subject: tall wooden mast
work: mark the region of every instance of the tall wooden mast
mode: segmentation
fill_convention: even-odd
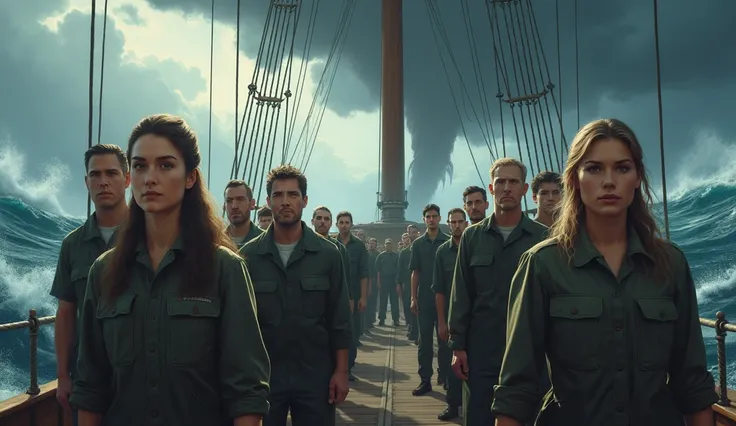
[[[381,211],[381,222],[405,222],[405,211],[408,205],[405,188],[404,122],[403,45],[403,0],[382,0],[382,77],[381,130],[382,134],[381,143],[382,154],[381,159],[381,192],[378,204]]]

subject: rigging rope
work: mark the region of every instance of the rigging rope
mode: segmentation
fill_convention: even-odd
[[[106,39],[106,32],[108,13],[108,0],[105,0],[104,5],[103,32],[102,37],[101,60],[100,85],[99,97],[98,114],[98,125],[97,144],[101,143],[102,115],[103,98],[104,78],[105,53]]]
[[[463,135],[465,140],[473,163],[479,179],[481,183],[481,186],[485,186],[485,184],[481,174],[473,151],[471,147],[465,126],[462,117],[456,96],[451,83],[449,74],[445,60],[442,54],[438,37],[438,33],[440,33],[439,24],[437,21],[437,12],[430,0],[425,0],[425,5],[429,14],[433,37],[440,59],[450,91],[451,96],[457,113]],[[445,46],[449,49],[449,46]]]
[[[93,97],[94,81],[94,53],[95,31],[96,1],[92,0],[91,5],[90,22],[91,20],[90,39],[90,54],[89,67],[88,98],[88,149],[92,147],[93,133],[93,115],[94,101]],[[88,190],[87,195],[87,216],[90,217],[91,207],[91,198]]]
[[[557,148],[556,138],[560,137],[561,145],[566,145],[562,123],[561,108],[557,106],[552,80],[533,8],[530,0],[487,0],[486,5],[492,33],[494,61],[496,61],[499,103],[508,103],[510,110],[519,158],[523,163],[526,154],[527,162],[532,177],[543,170],[561,170],[563,162]],[[557,124],[552,121],[552,107],[556,111]],[[528,201],[524,198],[525,210]],[[558,58],[558,73],[560,67]],[[522,142],[526,149],[524,153]]]
[[[213,77],[214,43],[214,32],[215,18],[214,14],[215,10],[215,0],[211,0],[211,23],[210,46],[209,93],[209,114],[208,137],[208,158],[207,181],[207,187],[209,190],[210,184],[211,169],[212,127],[212,116],[213,94]]]
[[[236,59],[235,82],[235,105],[234,124],[235,128],[234,141],[237,146],[239,125],[238,127],[239,107],[239,80],[240,75],[239,71],[240,61],[240,52],[239,48],[240,34],[241,0],[237,0],[236,21]]]
[[[560,116],[560,134],[563,135],[563,112],[562,107],[563,103],[562,96],[562,79],[561,56],[560,30],[559,9],[559,0],[555,0],[556,31],[557,64],[558,80],[559,101],[561,106],[559,114]],[[565,158],[565,148],[563,145],[561,155],[562,153],[562,158]]]
[[[349,0],[343,4],[344,8],[343,13],[338,26],[338,30],[333,41],[333,48],[330,53],[318,85],[313,102],[317,99],[317,94],[324,90],[324,94],[319,113],[319,117],[312,136],[307,141],[308,153],[304,156],[300,167],[302,171],[306,170],[312,155],[316,141],[316,139],[324,114],[336,75],[342,54],[345,42],[352,19],[357,0]],[[330,70],[329,83],[325,83],[327,89],[323,89],[328,67],[334,63],[334,65]],[[312,111],[310,107],[310,117]],[[305,128],[309,127],[305,123]],[[337,52],[337,56],[333,55]]]
[[[666,169],[663,130],[662,95],[660,59],[659,33],[658,12],[658,0],[653,0],[654,30],[655,51],[656,63],[656,80],[657,88],[658,110],[659,137],[660,153],[663,200],[663,213],[666,238],[669,240],[670,236],[667,199]]]
[[[578,9],[578,0],[574,0],[574,27],[575,49],[575,65],[576,71],[575,75],[576,81],[576,101],[577,123],[577,128],[579,129],[581,124],[580,121],[580,114],[579,77],[579,49],[578,26],[578,20],[579,16]]]

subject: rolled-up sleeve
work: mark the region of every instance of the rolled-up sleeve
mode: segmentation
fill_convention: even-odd
[[[708,408],[718,400],[713,377],[707,368],[706,355],[699,318],[697,299],[695,287],[689,266],[684,256],[680,252],[681,258],[676,260],[682,267],[674,269],[678,272],[678,290],[676,304],[678,312],[676,323],[675,339],[669,369],[670,378],[669,383],[676,405],[682,414],[691,414]]]
[[[526,252],[522,257],[511,284],[508,308],[506,348],[499,378],[499,384],[495,386],[495,393],[492,408],[495,414],[511,417],[523,423],[533,422],[537,414],[543,391],[540,388],[540,378],[545,372],[545,352],[544,341],[548,301],[539,278],[539,268],[536,264],[534,253]]]
[[[330,348],[332,352],[342,349],[349,349],[352,341],[351,322],[351,315],[347,287],[343,279],[344,275],[342,263],[337,253],[335,253],[336,257],[332,264],[330,275],[331,284],[329,294],[329,306],[326,319],[328,326]]]
[[[466,350],[466,334],[468,326],[471,306],[470,300],[474,293],[474,284],[472,280],[470,265],[470,260],[471,256],[468,247],[468,238],[469,232],[465,231],[462,236],[458,248],[458,253],[455,266],[451,288],[448,319],[450,337],[449,342],[449,346],[454,350]]]
[[[91,266],[89,275],[79,323],[79,343],[77,365],[77,373],[69,403],[78,409],[96,413],[105,413],[108,409],[112,399],[111,390],[112,368],[106,352],[102,326],[97,316],[97,310],[99,299],[97,279],[101,272],[101,265],[98,260]]]
[[[363,246],[358,249],[358,278],[357,276],[358,281],[369,277],[369,258],[367,249]]]
[[[230,417],[235,418],[245,415],[259,414],[266,415],[269,411],[269,401],[270,361],[263,341],[257,316],[256,300],[252,282],[243,260],[233,257],[222,262],[221,281],[222,312],[219,341],[220,349],[219,377],[224,408]]]

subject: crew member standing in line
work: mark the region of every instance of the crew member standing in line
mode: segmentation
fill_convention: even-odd
[[[493,387],[497,382],[505,345],[506,315],[510,283],[520,257],[524,252],[543,239],[547,228],[524,215],[521,206],[522,199],[528,190],[526,165],[512,158],[502,158],[493,163],[490,170],[491,183],[488,188],[494,199],[494,213],[479,223],[467,228],[461,237],[451,296],[449,316],[450,346],[453,350],[453,370],[457,377],[465,381],[463,385],[464,426],[487,426],[493,424],[494,418],[490,408],[493,398]]]
[[[464,208],[471,224],[475,224],[485,219],[487,210],[489,207],[486,190],[477,186],[468,186],[463,193],[463,198]]]
[[[544,171],[535,176],[531,185],[533,200],[537,205],[537,212],[536,221],[543,224],[550,228],[554,222],[558,204],[561,198],[561,178],[559,174],[551,171]]]
[[[226,230],[227,235],[233,240],[237,247],[241,247],[248,242],[262,233],[263,231],[252,223],[251,218],[251,211],[255,204],[252,190],[243,180],[231,180],[226,185],[224,194],[225,202],[224,206],[228,219],[230,223]]]
[[[273,220],[272,211],[268,206],[263,206],[257,210],[257,219],[259,228],[265,231],[269,227]]]
[[[319,206],[313,211],[312,222],[315,232],[333,243],[338,247],[343,261],[343,268],[346,278],[346,287],[349,297],[349,301],[351,313],[352,313],[354,307],[353,303],[354,299],[350,286],[348,286],[350,269],[350,264],[349,255],[345,246],[336,239],[329,235],[329,231],[332,226],[332,212],[325,206]]]
[[[387,312],[387,305],[390,298],[393,323],[393,327],[399,325],[400,308],[398,300],[398,295],[396,291],[396,285],[398,273],[398,254],[394,250],[393,241],[388,237],[384,244],[385,250],[376,257],[377,283],[377,289],[379,293],[379,325],[384,326]]]
[[[516,426],[536,420],[538,425],[628,425],[633,426],[666,425],[714,426],[712,406],[718,399],[707,363],[700,323],[695,285],[684,253],[675,245],[661,238],[652,212],[651,192],[643,161],[642,148],[632,130],[618,119],[601,119],[585,125],[572,142],[564,175],[564,194],[560,214],[551,230],[551,237],[525,253],[514,277],[509,301],[508,344],[493,404],[498,426]],[[539,418],[537,409],[545,390],[538,387],[538,377],[548,359],[553,388]]]
[[[379,254],[377,247],[377,242],[376,238],[369,238],[367,245],[368,251],[369,273],[368,298],[368,303],[364,315],[364,330],[368,330],[374,327],[376,321],[378,301],[379,294],[377,277],[376,260]]]
[[[129,167],[127,158],[123,150],[115,145],[99,144],[91,147],[85,152],[84,159],[86,172],[85,184],[96,210],[84,224],[67,235],[62,242],[55,275],[50,294],[58,300],[54,337],[57,360],[57,386],[56,397],[63,408],[72,414],[73,424],[77,425],[77,411],[72,409],[68,400],[72,390],[73,381],[76,377],[76,367],[79,326],[78,321],[81,316],[81,310],[87,284],[88,273],[91,265],[98,257],[112,246],[117,228],[128,217],[128,207],[125,201],[125,191],[130,183]]]
[[[410,237],[409,233],[402,234],[402,242],[403,246],[399,253],[398,262],[397,291],[401,291],[404,311],[404,315],[407,326],[407,336],[408,340],[417,344],[418,340],[418,327],[416,323],[416,316],[411,310],[411,272],[409,269],[409,261],[411,253],[411,245],[413,241]]]
[[[267,201],[273,213],[274,221],[267,231],[244,246],[240,252],[246,260],[255,288],[259,320],[272,366],[270,402],[271,410],[263,421],[263,426],[285,426],[290,412],[293,426],[331,425],[335,422],[336,404],[343,402],[348,394],[348,353],[351,341],[349,298],[346,287],[341,254],[335,245],[316,234],[302,220],[302,213],[307,204],[307,179],[299,170],[288,164],[271,169],[266,179]]]
[[[416,314],[419,328],[418,362],[419,366],[418,371],[421,381],[419,386],[411,392],[417,397],[432,391],[431,379],[433,372],[434,346],[434,336],[437,331],[437,313],[434,294],[431,289],[434,269],[434,262],[437,249],[441,244],[448,240],[449,236],[439,230],[440,208],[434,204],[428,204],[423,210],[422,214],[427,229],[425,233],[414,241],[412,245],[409,268],[412,272],[411,281],[412,292],[411,303],[411,309]],[[438,379],[438,384],[442,384]]]
[[[367,296],[369,267],[368,264],[368,254],[364,243],[351,233],[353,223],[352,214],[347,211],[342,211],[337,214],[338,240],[346,247],[350,261],[349,286],[354,297],[354,304],[352,312],[352,342],[349,353],[349,379],[352,381],[356,379],[352,371],[355,364],[357,356],[357,349],[360,345],[360,338],[362,334],[362,317],[365,309]]]
[[[120,229],[115,248],[101,255],[91,267],[82,310],[78,372],[70,403],[79,409],[79,426],[177,425],[181,426],[220,425],[257,426],[269,409],[269,361],[258,324],[252,286],[242,258],[234,252],[235,246],[226,235],[215,204],[202,179],[199,167],[201,159],[196,135],[181,118],[169,115],[154,115],[145,118],[136,125],[129,139],[127,156],[131,164],[132,197],[128,219]]]
[[[438,416],[439,420],[447,421],[458,417],[458,410],[462,403],[462,383],[453,373],[451,368],[452,358],[452,352],[447,343],[449,335],[447,321],[452,283],[460,238],[468,225],[465,211],[459,208],[449,210],[447,223],[451,231],[452,238],[438,247],[435,259],[432,289],[435,295],[438,322],[439,338],[438,361],[439,369],[446,393],[446,399],[447,407]]]

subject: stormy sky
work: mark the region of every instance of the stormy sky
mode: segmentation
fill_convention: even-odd
[[[15,192],[45,206],[80,216],[85,212],[82,155],[87,145],[87,100],[89,41],[89,2],[85,0],[49,0],[42,2],[0,1],[0,94],[1,164],[11,166],[2,169],[1,193]],[[422,206],[432,200],[447,209],[459,205],[462,187],[480,183],[464,137],[466,133],[485,185],[491,156],[483,134],[490,126],[483,117],[489,116],[499,142],[502,123],[509,155],[519,155],[509,108],[504,104],[501,124],[491,28],[484,1],[404,1],[405,94],[407,159],[410,219],[417,220]],[[653,14],[652,1],[579,2],[577,23],[579,61],[575,62],[575,0],[532,0],[540,41],[562,111],[565,136],[570,141],[580,123],[604,116],[621,118],[633,127],[644,145],[648,169],[657,188],[660,182]],[[111,2],[107,32],[101,141],[123,145],[136,120],[149,113],[170,112],[186,116],[201,138],[207,168],[210,0],[127,0]],[[734,168],[723,151],[736,149],[728,126],[735,90],[736,57],[731,46],[736,38],[736,3],[716,0],[694,6],[685,0],[661,0],[659,14],[663,111],[669,193],[692,187],[691,182]],[[308,172],[311,205],[326,204],[334,210],[352,209],[360,222],[375,219],[380,88],[380,1],[359,0],[356,7]],[[210,184],[219,200],[233,157],[235,54],[235,0],[216,0],[214,109]],[[242,0],[241,43],[241,107],[254,68],[269,1]],[[332,44],[342,0],[321,0],[309,60],[326,59]],[[306,112],[322,68],[315,64],[306,79],[303,106]],[[103,1],[98,2],[95,108],[98,94]],[[441,57],[433,34],[433,22],[441,22],[444,38],[452,50],[452,59],[444,50]],[[302,54],[304,27],[297,34],[295,62]],[[469,96],[464,96],[455,68],[459,71]],[[441,61],[448,65],[450,86]],[[471,44],[465,27],[472,24]],[[303,6],[308,11],[312,0],[306,0]],[[554,18],[559,4],[559,25]],[[480,126],[473,111],[482,117]]]

